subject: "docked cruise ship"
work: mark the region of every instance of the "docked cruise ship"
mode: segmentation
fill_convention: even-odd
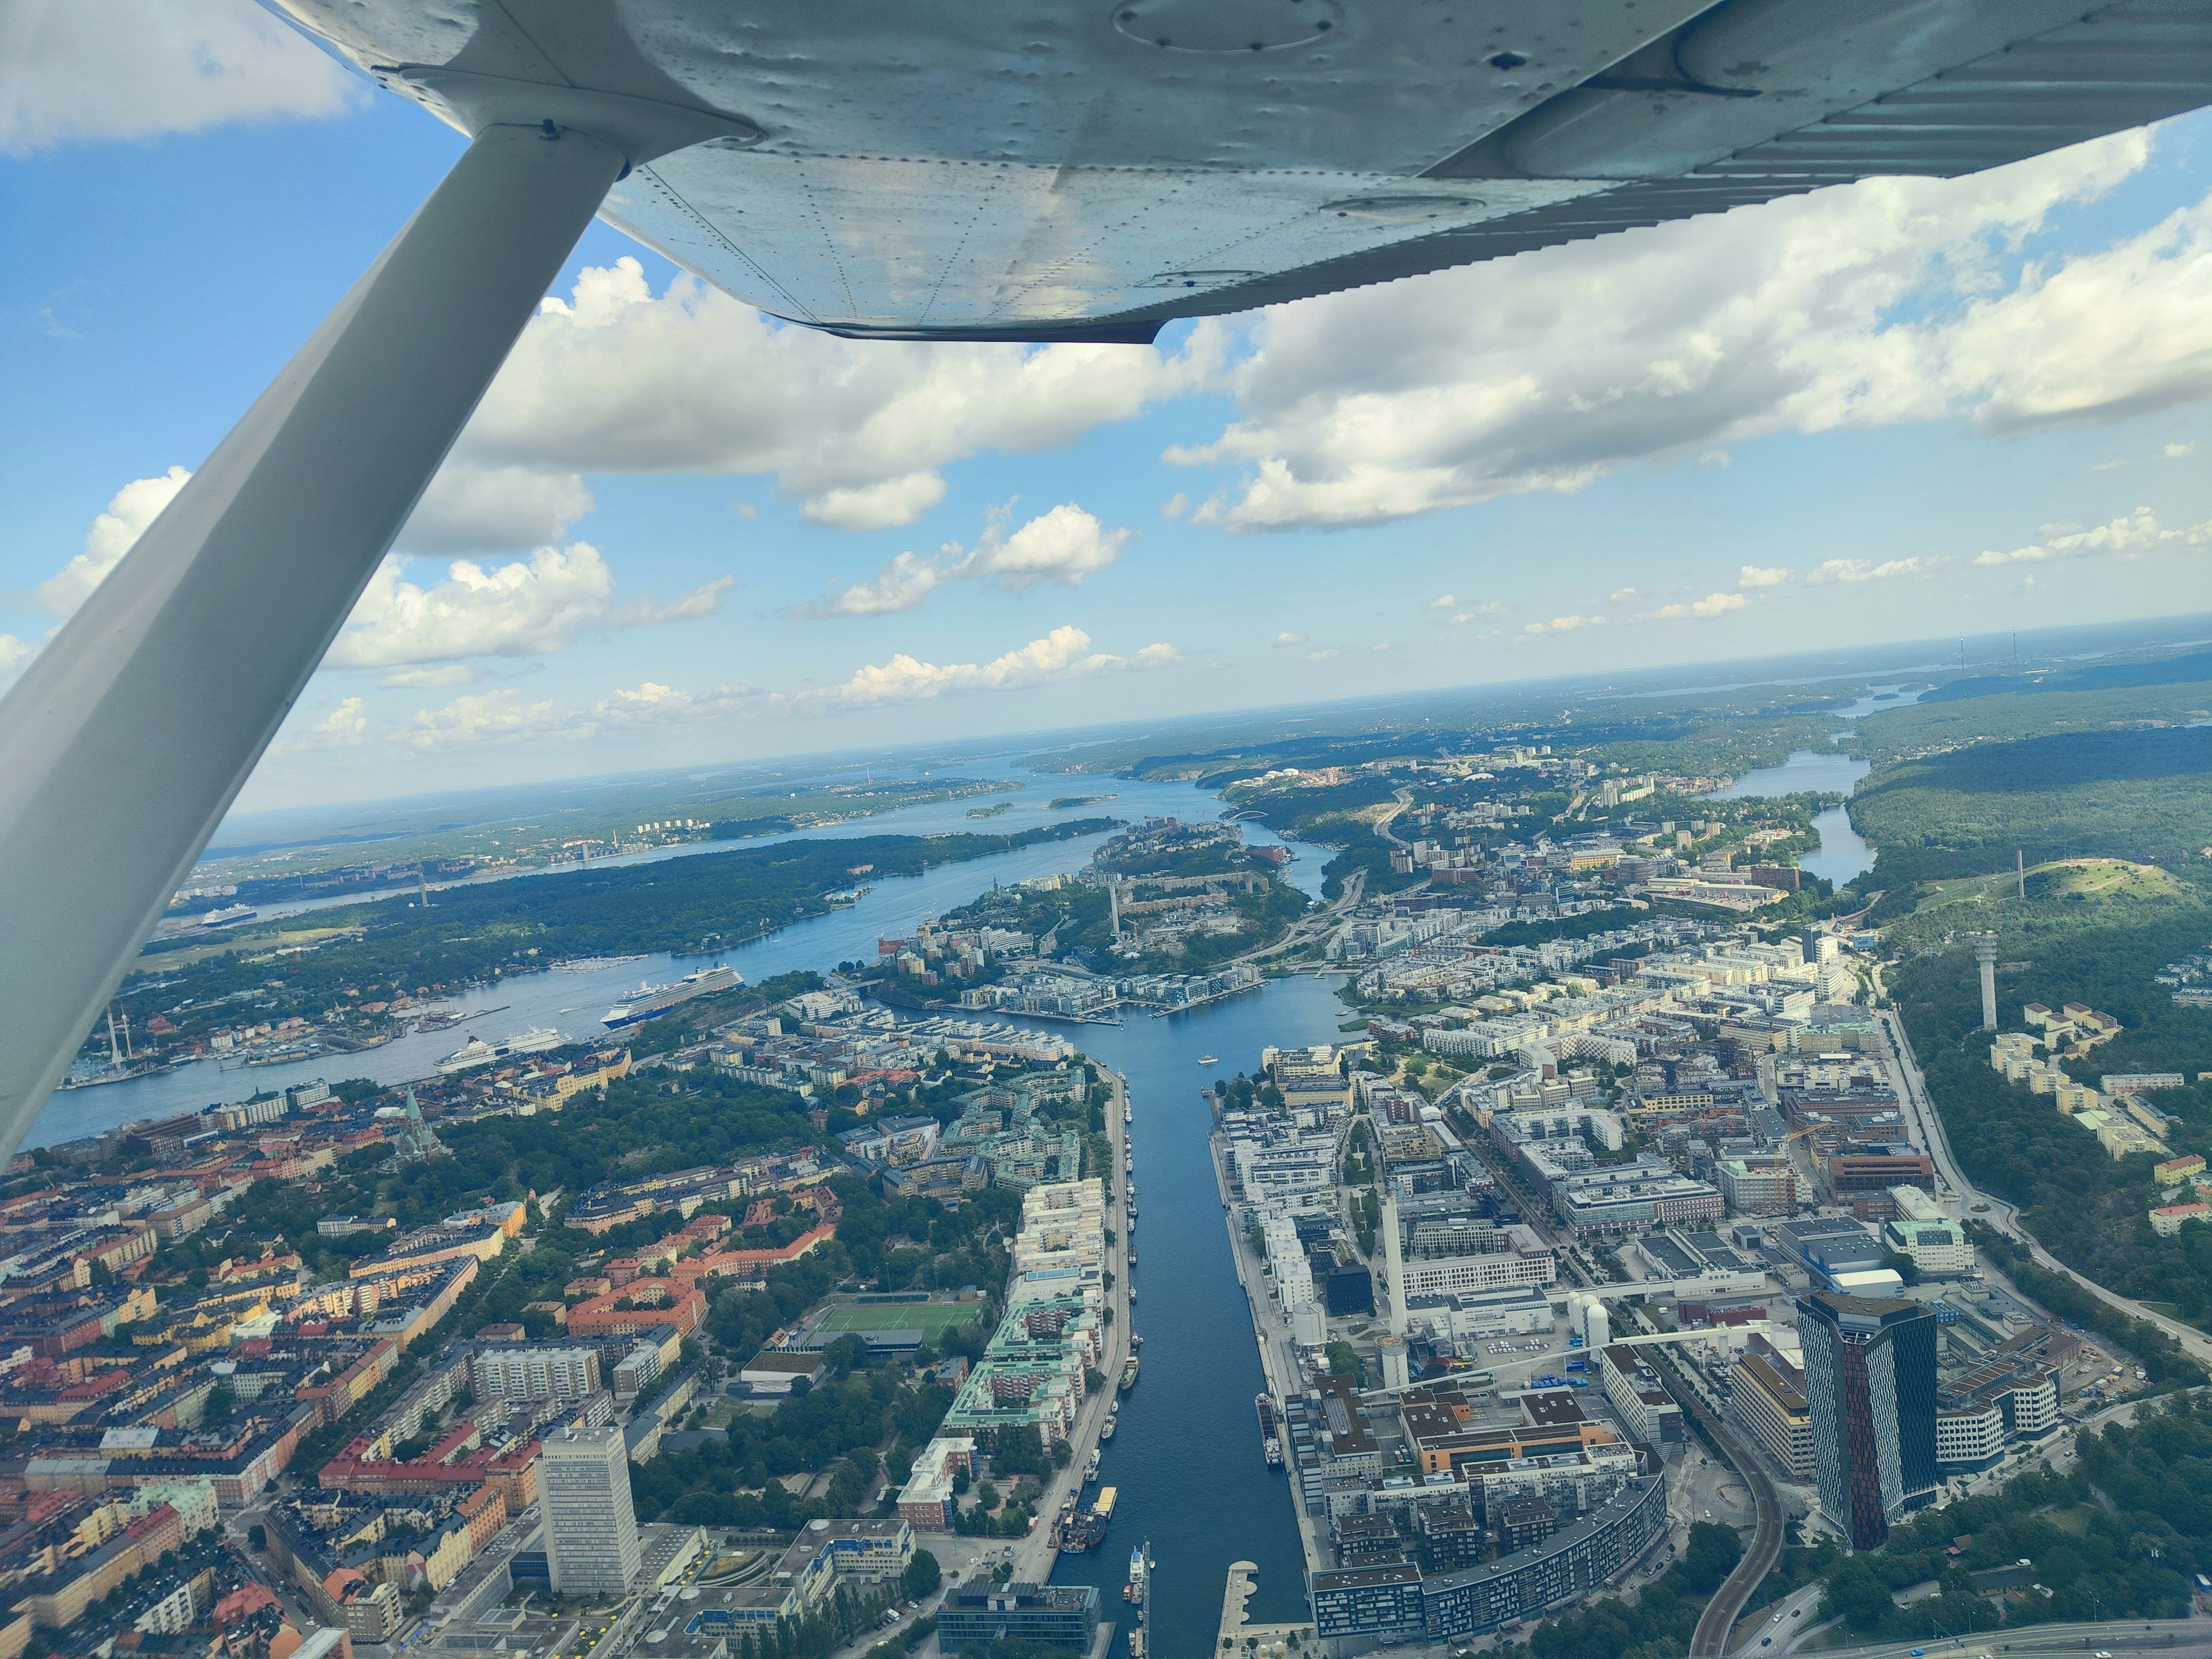
[[[459,1049],[437,1062],[437,1070],[442,1073],[454,1073],[556,1048],[566,1042],[562,1033],[553,1028],[538,1027],[489,1043],[480,1036],[473,1036]]]
[[[636,1024],[695,998],[738,988],[744,982],[735,969],[718,966],[697,971],[672,984],[643,987],[616,1004],[603,1018],[603,1024],[611,1029]]]

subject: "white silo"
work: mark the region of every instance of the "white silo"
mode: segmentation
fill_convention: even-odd
[[[1593,1352],[1606,1346],[1609,1341],[1609,1322],[1608,1312],[1603,1303],[1595,1297],[1590,1297],[1586,1313],[1583,1334],[1585,1351]]]

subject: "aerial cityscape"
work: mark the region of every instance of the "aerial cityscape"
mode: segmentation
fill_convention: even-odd
[[[32,0],[0,26],[0,307],[9,372],[0,584],[0,1659],[2212,1659],[2212,487],[2196,456],[2212,391],[2212,3],[1721,0],[1382,9],[1360,0],[1166,0],[941,17],[694,0]]]

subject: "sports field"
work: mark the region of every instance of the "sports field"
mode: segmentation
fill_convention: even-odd
[[[981,1310],[979,1304],[839,1304],[827,1310],[816,1330],[823,1337],[843,1333],[901,1329],[919,1330],[932,1337],[945,1330],[957,1328],[976,1317]]]

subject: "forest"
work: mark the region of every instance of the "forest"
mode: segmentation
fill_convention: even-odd
[[[2125,1296],[2155,1304],[2192,1322],[2212,1323],[2212,1229],[2195,1227],[2163,1239],[2151,1231],[2147,1211],[2160,1201],[2148,1153],[2114,1161],[2094,1135],[2056,1110],[2051,1098],[2007,1080],[1989,1066],[1990,1037],[1980,1031],[1979,985],[1971,946],[1964,938],[1897,968],[1889,982],[1954,1149],[1974,1184],[2022,1207],[2024,1224],[2062,1261]],[[2212,1011],[2178,1007],[2154,977],[2164,965],[2205,945],[2206,919],[2193,910],[2173,921],[2133,927],[2048,927],[2039,933],[2003,935],[2003,951],[2032,954],[2032,960],[2000,965],[2000,1029],[2022,1030],[2022,1004],[2082,1002],[2115,1017],[2124,1030],[2086,1061],[2067,1062],[2074,1076],[2091,1083],[2106,1073],[2178,1070],[2189,1079],[2212,1068]],[[2154,1096],[2159,1108],[2179,1119],[2167,1139],[2176,1152],[2212,1152],[2212,1085],[2197,1083]]]
[[[2199,856],[2212,823],[2212,728],[2145,729],[2050,733],[2011,742],[1984,743],[1880,768],[1860,785],[1850,805],[1853,825],[1878,850],[1875,870],[1858,884],[1895,890],[1916,882],[2012,869],[2018,853],[2031,866],[2062,859],[2108,857],[2174,865]]]

